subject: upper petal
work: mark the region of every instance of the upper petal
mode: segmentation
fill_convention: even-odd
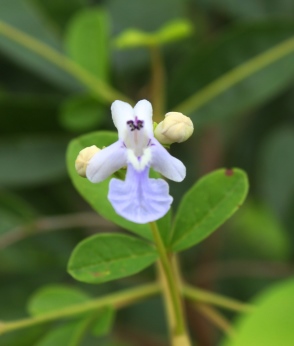
[[[156,171],[160,173],[167,178],[174,181],[179,182],[185,178],[186,174],[186,168],[182,162],[168,153],[168,151],[154,138],[152,141],[151,152],[152,150],[151,161],[151,167]]]
[[[121,141],[118,141],[103,149],[94,155],[89,162],[86,171],[86,175],[89,180],[94,183],[97,183],[102,181],[115,172],[127,164],[127,158],[126,149]]]
[[[150,179],[148,176],[149,170],[148,166],[144,171],[139,172],[134,169],[131,164],[128,167],[127,173],[125,181],[117,179],[113,179],[110,181],[108,198],[117,213],[128,220],[141,224],[157,220],[165,215],[170,208],[173,199],[169,194],[169,186],[163,179]]]
[[[153,113],[152,106],[150,102],[146,100],[141,100],[135,105],[134,110],[134,116],[139,118],[137,119],[145,121],[144,122],[144,130],[147,134],[149,138],[153,138],[153,126],[152,117]]]
[[[114,124],[118,131],[119,137],[122,141],[125,138],[127,129],[127,121],[129,120],[133,120],[134,118],[134,111],[131,105],[125,102],[117,100],[113,102],[111,107],[112,117]]]

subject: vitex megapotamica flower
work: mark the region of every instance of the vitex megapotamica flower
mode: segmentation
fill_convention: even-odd
[[[154,138],[152,116],[152,107],[150,102],[146,100],[139,101],[133,109],[128,103],[116,100],[111,107],[113,121],[118,131],[118,141],[96,153],[90,160],[86,169],[86,176],[92,183],[99,183],[115,172],[127,165],[127,173],[124,181],[114,178],[110,181],[109,188],[108,198],[116,212],[123,217],[131,221],[142,224],[157,220],[165,215],[169,209],[173,199],[169,194],[169,187],[166,181],[162,179],[155,179],[149,178],[149,173],[150,167],[167,178],[177,182],[182,181],[185,177],[186,173],[186,169],[182,162],[169,154],[167,150]]]

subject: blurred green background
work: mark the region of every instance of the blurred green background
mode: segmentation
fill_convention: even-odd
[[[49,284],[67,284],[82,288],[95,296],[152,279],[155,274],[151,269],[133,277],[97,286],[77,284],[66,272],[67,261],[74,246],[85,237],[96,232],[118,230],[117,226],[96,216],[73,188],[66,171],[65,154],[68,141],[81,134],[97,130],[114,130],[110,114],[111,95],[107,93],[109,85],[135,101],[152,98],[150,52],[142,43],[126,49],[118,44],[117,38],[130,28],[149,33],[156,32],[169,23],[180,19],[192,26],[191,34],[178,40],[172,39],[161,47],[162,57],[165,67],[166,93],[166,111],[179,110],[192,118],[195,128],[194,136],[182,145],[174,144],[170,151],[185,163],[189,173],[182,184],[171,184],[171,193],[175,198],[175,209],[183,193],[202,175],[220,167],[240,167],[248,173],[250,182],[250,196],[238,213],[217,232],[195,248],[182,253],[181,260],[184,276],[190,283],[246,301],[272,284],[293,275],[294,235],[294,86],[294,2],[290,0],[231,1],[203,0],[107,0],[103,1],[77,0],[0,0],[0,283],[0,320],[25,317],[28,298],[41,286]],[[119,312],[111,335],[99,340],[99,345],[165,345],[166,327],[161,299],[154,299]],[[24,330],[0,337],[0,344],[6,346],[52,345],[43,339],[58,322]],[[192,336],[202,346],[217,345],[223,334],[187,305],[187,313]],[[57,66],[54,51],[70,59]],[[82,345],[97,345],[97,339],[89,336]],[[86,71],[87,82],[80,81],[79,67]]]

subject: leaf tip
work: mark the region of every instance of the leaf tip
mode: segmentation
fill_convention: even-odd
[[[232,169],[226,169],[225,171],[225,175],[229,177],[234,175],[234,170]]]

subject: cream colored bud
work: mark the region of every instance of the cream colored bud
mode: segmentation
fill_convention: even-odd
[[[171,144],[176,142],[180,143],[187,140],[192,134],[194,130],[193,124],[190,118],[178,112],[170,112],[165,115],[165,119],[157,125],[154,132],[155,138],[159,140],[163,144]]]
[[[101,150],[102,149],[100,149],[94,145],[93,146],[84,148],[84,149],[80,151],[78,156],[75,162],[75,168],[78,174],[82,177],[86,177],[86,169],[88,164],[90,160],[95,154]]]

